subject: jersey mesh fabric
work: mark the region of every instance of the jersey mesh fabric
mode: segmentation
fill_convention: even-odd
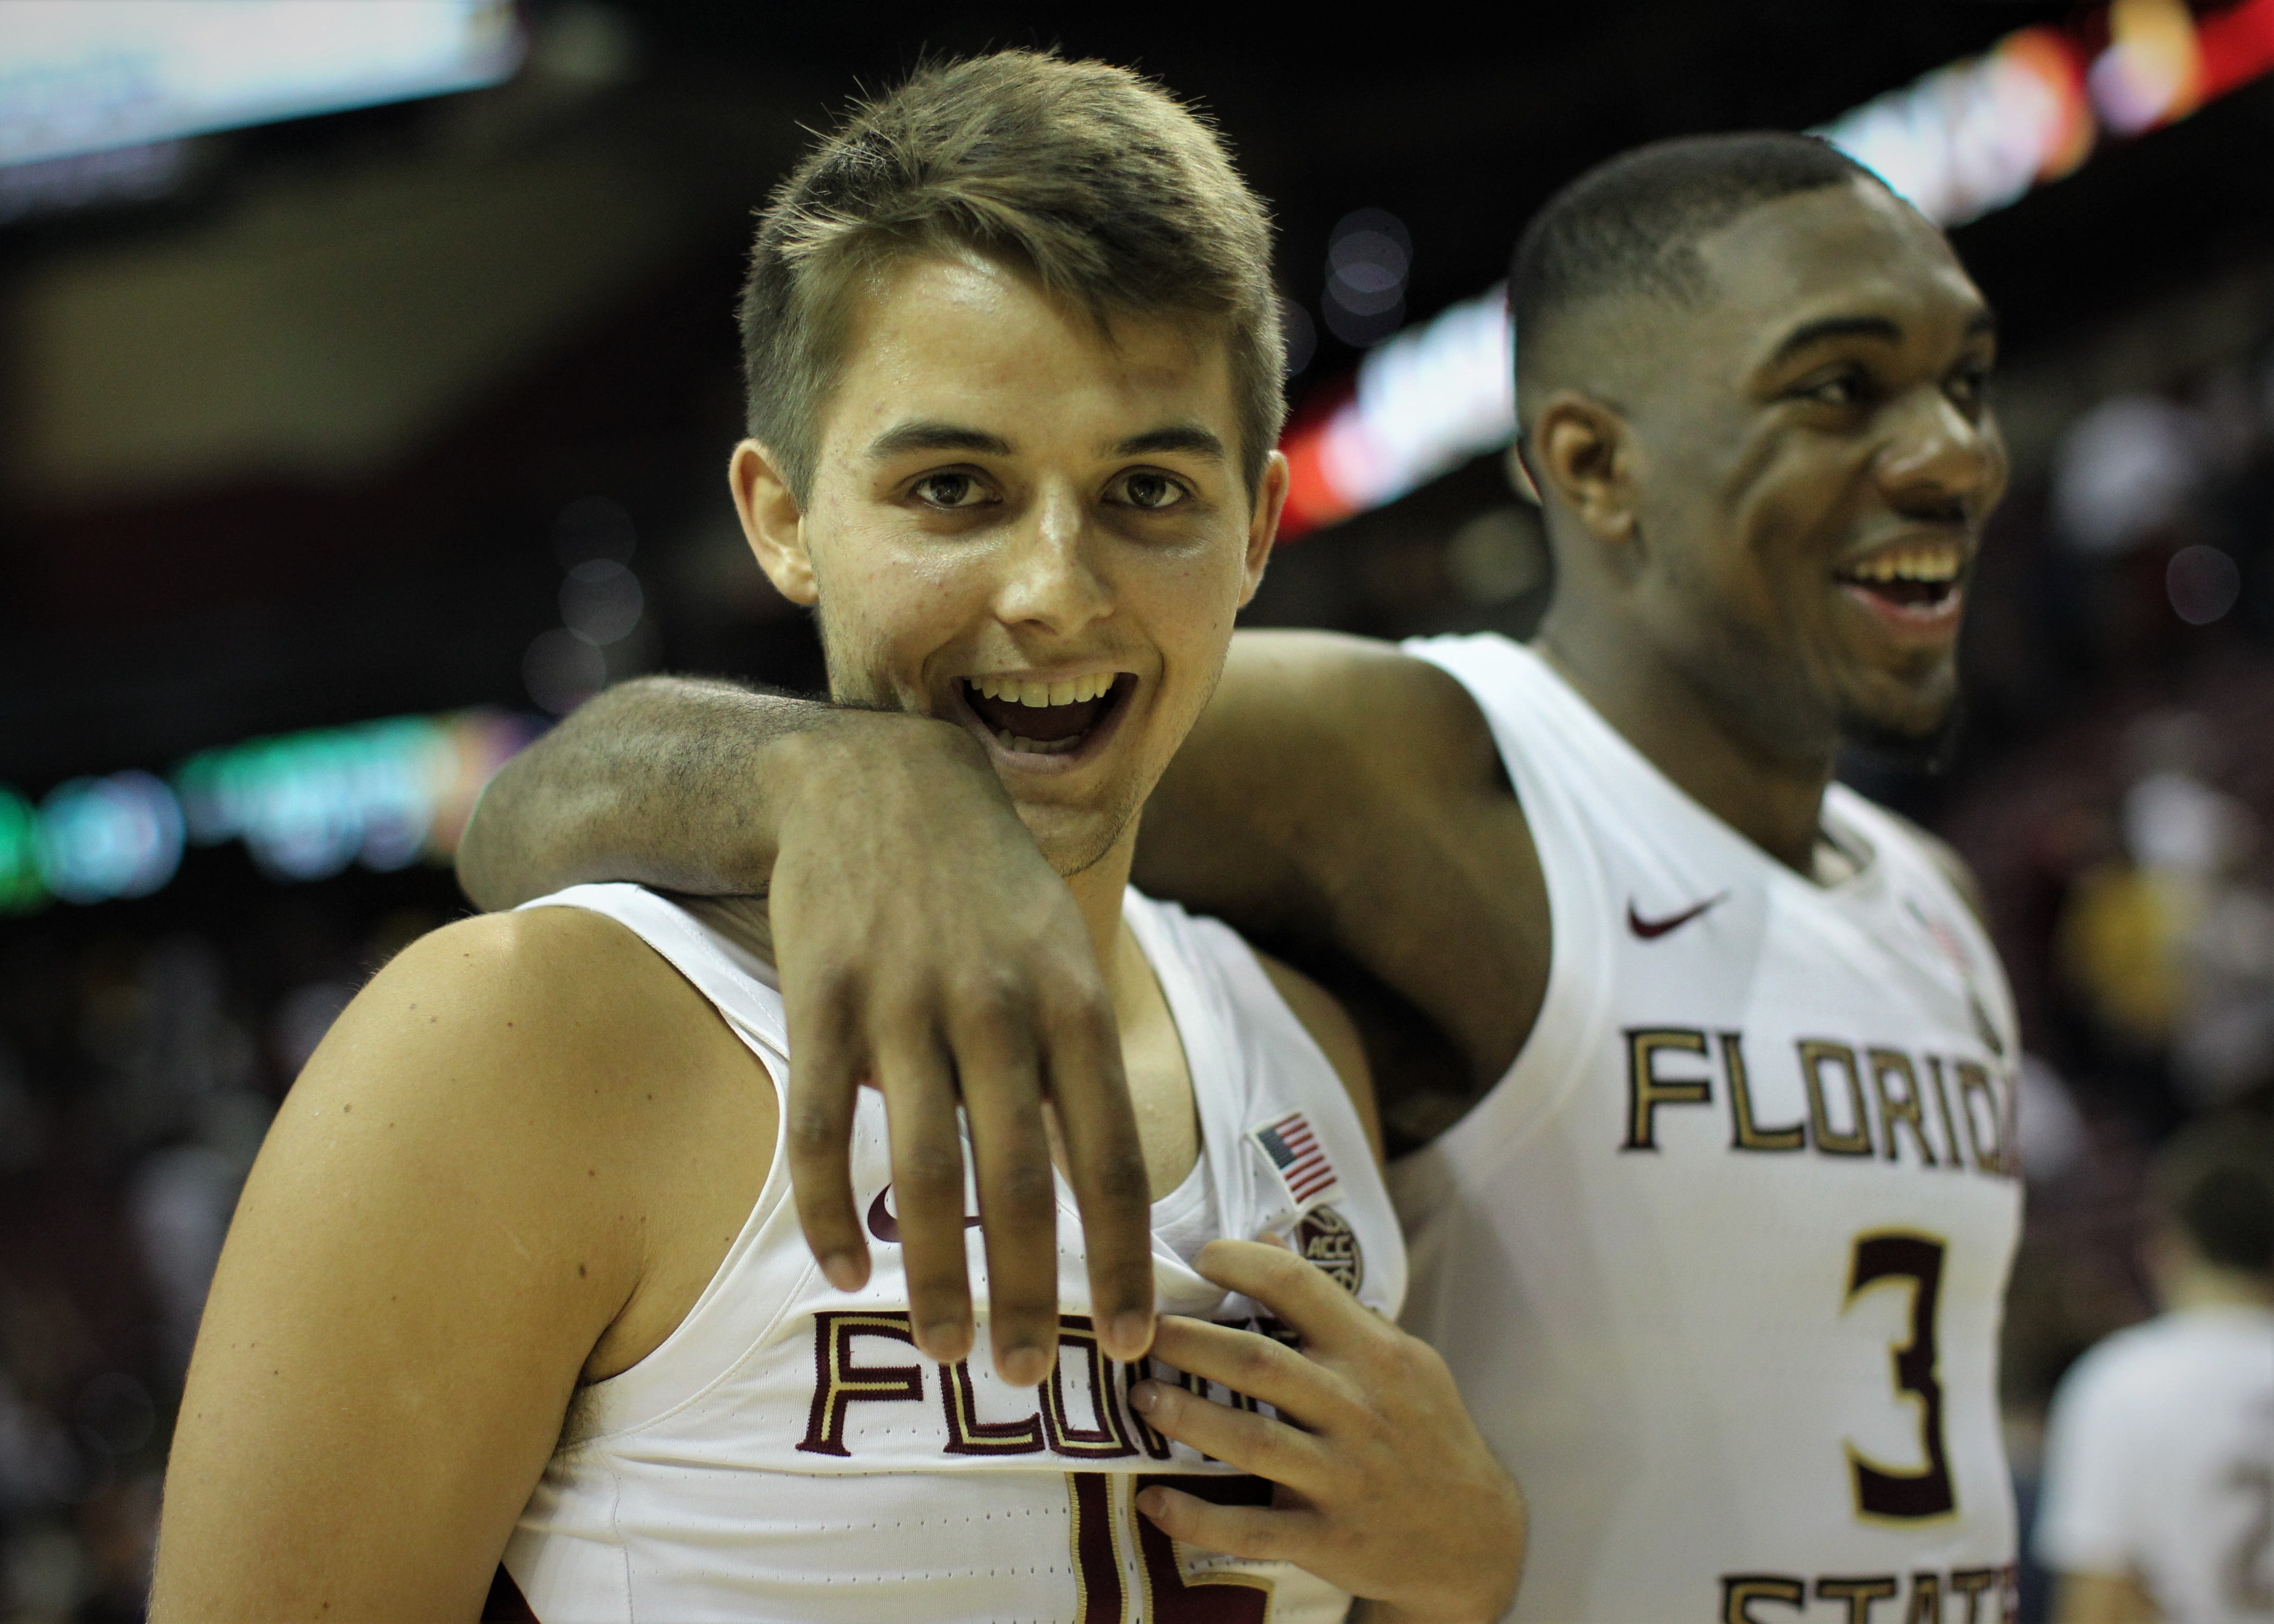
[[[1835,785],[1825,818],[1857,871],[1837,884],[1817,884],[1781,867],[1683,794],[1526,648],[1487,635],[1407,644],[1465,684],[1490,726],[1539,849],[1554,929],[1547,994],[1532,1036],[1510,1071],[1465,1119],[1394,1170],[1416,1269],[1406,1323],[1445,1355],[1487,1436],[1527,1490],[1533,1519],[1527,1575],[1511,1617],[1550,1621],[1849,1616],[1850,1604],[1901,1619],[1991,1616],[2014,1584],[2014,1519],[1995,1395],[1996,1330],[2020,1213],[2010,1112],[2019,1041],[1996,957],[1961,898],[1900,823]]]
[[[856,1107],[852,1170],[872,1238],[872,1279],[859,1292],[838,1293],[819,1274],[799,1232],[779,1139],[764,1187],[723,1264],[683,1322],[638,1366],[584,1390],[506,1553],[505,1567],[544,1624],[640,1618],[891,1621],[1018,1619],[1126,1624],[1219,1619],[1313,1624],[1343,1617],[1349,1598],[1285,1564],[1241,1562],[1172,1545],[1133,1512],[1133,1496],[1150,1477],[1171,1473],[1209,1497],[1253,1497],[1252,1481],[1148,1432],[1126,1401],[1141,1371],[1102,1359],[1088,1332],[1086,1268],[1071,1192],[1059,1188],[1061,1359],[1040,1391],[1002,1385],[985,1359],[943,1367],[915,1352],[890,1193],[890,1156],[881,1100],[865,1090]],[[1186,1049],[1207,1154],[1199,1174],[1224,1235],[1337,1233],[1364,1258],[1360,1298],[1389,1313],[1402,1300],[1405,1268],[1393,1212],[1341,1081],[1234,934],[1130,892],[1125,914],[1156,973]],[[776,1081],[787,1074],[782,1003],[749,961],[687,912],[636,886],[583,886],[531,905],[590,907],[630,928],[702,991]],[[1252,1325],[1255,1306],[1209,1285],[1156,1234],[1154,1261],[1163,1308]],[[1300,1116],[1333,1166],[1334,1182],[1298,1200],[1252,1129]],[[987,1345],[984,1254],[975,1228],[969,1252],[982,1349]]]

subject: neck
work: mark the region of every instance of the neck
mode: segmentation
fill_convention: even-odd
[[[1600,715],[1690,798],[1780,862],[1811,877],[1815,871],[1824,793],[1833,776],[1837,741],[1827,741],[1820,751],[1779,754],[1764,750],[1736,726],[1724,709],[1663,658],[1633,627],[1586,613],[1574,594],[1562,594],[1551,605],[1533,644]]]
[[[1127,1016],[1151,971],[1141,953],[1133,952],[1127,942],[1123,916],[1123,900],[1133,859],[1136,831],[1134,821],[1102,859],[1065,880],[1088,926],[1090,940],[1118,1016]]]

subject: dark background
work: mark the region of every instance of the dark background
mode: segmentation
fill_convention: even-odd
[[[572,501],[602,496],[629,513],[646,614],[606,655],[610,678],[665,668],[817,686],[814,640],[742,554],[722,482],[740,412],[731,312],[750,214],[801,145],[858,86],[884,86],[927,53],[1047,44],[1138,65],[1209,109],[1277,215],[1282,290],[1317,317],[1330,230],[1356,208],[1389,210],[1412,237],[1409,321],[1489,286],[1528,213],[1579,169],[1634,142],[1695,131],[1814,125],[2030,23],[2074,20],[2061,4],[1629,4],[1527,9],[1488,25],[1467,11],[745,6],[663,0],[637,6],[533,5],[531,61],[499,89],[199,139],[166,196],[24,213],[0,229],[0,783],[34,801],[73,776],[171,768],[193,750],[300,729],[485,705],[531,716],[531,644],[561,622],[556,522]],[[2140,1157],[2175,1122],[2213,1103],[2262,1097],[2274,1066],[2242,1055],[2207,1083],[2188,1056],[2205,1009],[2274,995],[2260,820],[2274,814],[2274,79],[2128,144],[1954,235],[2005,325],[2004,414],[2018,476],[1985,557],[1967,640],[1972,719],[1958,763],[1931,779],[1858,760],[1849,776],[1954,838],[1981,870],[2029,1026],[2033,1206],[2007,1349],[2013,1444],[2026,1487],[2044,1393],[2074,1351],[2146,1309],[2133,1251]],[[0,1617],[138,1617],[157,1470],[210,1253],[266,1114],[341,1001],[395,947],[465,906],[440,866],[278,883],[230,846],[196,850],[157,895],[0,920]],[[1389,507],[1286,547],[1249,619],[1376,633],[1529,626],[1545,598],[1535,523],[1487,457]],[[2054,516],[2053,477],[2077,422],[2129,395],[2165,402],[2194,450],[2180,497],[2112,552],[2081,551]],[[2172,884],[2139,847],[2137,784],[2161,772],[2213,796],[2233,837]],[[2233,608],[2203,626],[2182,620],[2165,586],[2170,559],[2190,545],[2225,553],[2242,576]],[[1326,334],[1289,387],[1298,411],[1344,385],[1359,353]],[[2142,1017],[2109,978],[2136,959],[2169,984]],[[2242,945],[2221,959],[2196,938],[2232,914]]]

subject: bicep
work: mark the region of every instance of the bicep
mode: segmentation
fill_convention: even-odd
[[[366,989],[293,1089],[249,1180],[218,1268],[192,1363],[169,1465],[154,1609],[162,1618],[477,1616],[498,1556],[552,1448],[586,1354],[621,1300],[627,1262],[560,1163],[559,1118],[538,1110],[530,1082],[497,1072],[544,1068],[548,1056],[501,1026],[540,1026],[444,950],[415,950]]]
[[[1435,728],[1442,674],[1385,643],[1321,632],[1254,631],[1235,636],[1216,691],[1146,805],[1134,876],[1141,888],[1224,918],[1250,936],[1281,943],[1324,943],[1333,935],[1333,899],[1351,878],[1344,870],[1397,853],[1406,818],[1427,807],[1446,764]]]

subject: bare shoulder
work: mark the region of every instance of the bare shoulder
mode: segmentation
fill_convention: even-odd
[[[1357,1026],[1341,1003],[1316,981],[1282,961],[1259,951],[1255,956],[1268,978],[1331,1064],[1357,1109],[1378,1162],[1383,1158],[1383,1146],[1369,1064]]]
[[[1318,631],[1254,630],[1236,635],[1228,657],[1218,705],[1269,721],[1274,733],[1313,742],[1328,738],[1341,743],[1337,765],[1393,762],[1404,770],[1424,765],[1434,779],[1496,779],[1497,754],[1486,720],[1464,687],[1445,671],[1384,641]]]
[[[613,1072],[629,1060],[643,1068],[650,1043],[666,1035],[689,989],[654,951],[625,927],[590,910],[565,906],[476,916],[432,932],[401,952],[358,995],[312,1058],[299,1086],[332,1087],[341,1077],[384,1071],[401,1087],[432,1086],[442,1074],[378,1063],[446,1051],[448,1077],[506,1085],[516,1078],[532,1086]]]
[[[737,1046],[703,998],[631,931],[591,910],[558,907],[475,917],[439,929],[406,948],[365,988],[328,1034],[281,1109],[272,1144],[307,1170],[350,1165],[414,1163],[437,1177],[478,1177],[491,1192],[558,1199],[564,1222],[587,1202],[606,1208],[652,1153],[662,1155],[689,1096],[721,1076],[719,1064]],[[611,1176],[570,1180],[563,1169],[582,1172],[605,1149]],[[396,1215],[403,1222],[420,1222],[415,1204]]]
[[[1881,806],[1880,810],[1911,837],[1957,892],[1978,922],[1987,927],[1986,904],[1977,879],[1969,864],[1953,846],[1910,819]]]

